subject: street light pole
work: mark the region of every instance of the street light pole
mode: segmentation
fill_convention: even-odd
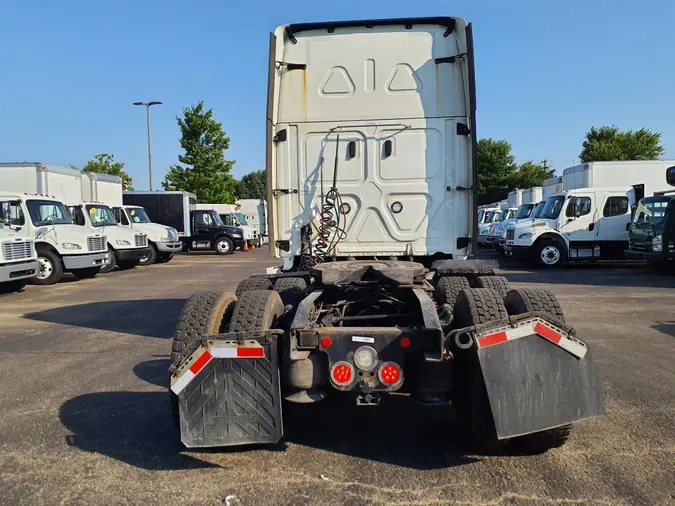
[[[160,105],[163,103],[155,100],[150,102],[134,102],[133,105],[138,106],[145,106],[146,108],[147,137],[148,149],[148,161],[149,183],[149,190],[152,191],[152,173],[151,150],[151,140],[150,117],[150,107],[154,105]]]

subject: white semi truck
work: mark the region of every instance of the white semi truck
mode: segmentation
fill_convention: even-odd
[[[269,238],[267,228],[267,202],[263,199],[241,199],[236,203],[241,209],[241,213],[245,216],[246,220],[251,228],[258,233],[262,240],[263,245],[267,243]]]
[[[123,206],[123,194],[122,179],[118,176],[94,173],[83,173],[83,192],[85,200],[103,203],[110,207],[118,225],[133,232],[136,238],[138,233],[144,234],[147,238],[148,247],[139,260],[139,265],[150,265],[154,263],[167,263],[172,259],[175,253],[182,250],[182,243],[175,228],[152,222],[144,208],[140,206]]]
[[[592,162],[564,169],[562,180],[564,190],[549,196],[538,219],[515,224],[507,229],[505,249],[516,257],[529,261],[534,265],[547,268],[558,267],[569,261],[623,258],[624,252],[628,247],[628,228],[631,218],[631,211],[643,197],[661,189],[665,186],[666,169],[675,163],[671,161],[652,161],[632,162],[617,161],[613,162]]]
[[[278,27],[271,36],[267,116],[268,194],[271,247],[281,265],[241,281],[235,294],[218,291],[196,293],[186,302],[172,342],[171,397],[183,444],[191,448],[277,442],[283,437],[282,398],[295,403],[327,402],[337,396],[367,407],[391,400],[388,395],[398,391],[428,406],[445,406],[451,399],[458,412],[456,425],[448,424],[448,437],[485,445],[511,440],[523,450],[540,452],[565,443],[573,422],[603,413],[602,396],[589,345],[575,338],[554,295],[540,288],[511,290],[506,279],[494,275],[494,262],[467,259],[476,250],[477,208],[475,95],[472,29],[462,18],[442,17],[291,24]]]
[[[253,246],[259,247],[262,243],[262,239],[259,235],[258,231],[249,225],[239,205],[225,204],[203,204],[196,204],[196,210],[213,210],[217,212],[223,222],[227,226],[237,227],[242,230],[247,249]]]
[[[25,219],[17,202],[0,196],[0,293],[20,291],[26,285],[30,279],[35,277],[39,271],[39,264],[33,239],[26,234]]]
[[[34,238],[40,269],[33,283],[49,286],[59,281],[65,272],[69,272],[80,278],[88,278],[96,276],[107,260],[107,239],[101,229],[75,226],[61,199],[54,196],[79,192],[81,181],[72,177],[74,170],[36,162],[34,163],[0,163],[0,199],[13,202],[21,214],[25,229],[24,235]]]

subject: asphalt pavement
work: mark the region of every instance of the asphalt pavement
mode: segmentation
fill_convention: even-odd
[[[568,445],[539,456],[467,455],[456,435],[451,409],[427,409],[399,398],[373,410],[329,403],[286,410],[284,444],[258,449],[187,451],[180,445],[171,416],[167,391],[171,335],[185,299],[198,290],[233,290],[240,279],[275,264],[265,249],[225,257],[208,254],[178,255],[171,263],[113,273],[79,281],[72,278],[52,287],[28,286],[23,293],[0,297],[0,504],[8,504],[314,504],[490,504],[631,504],[675,504],[675,278],[660,277],[641,264],[578,265],[551,272],[532,271],[508,260],[500,271],[517,287],[532,285],[549,288],[559,297],[569,323],[578,328],[578,336],[591,345],[602,376],[607,414],[577,424]]]

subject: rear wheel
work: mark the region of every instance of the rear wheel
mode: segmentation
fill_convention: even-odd
[[[51,285],[56,283],[63,277],[63,268],[60,257],[52,251],[47,249],[38,250],[39,271],[36,277],[32,279],[32,282],[37,285]]]
[[[467,440],[474,446],[483,451],[493,451],[501,447],[506,442],[498,440],[488,396],[475,348],[471,347],[467,350],[456,349],[455,386],[454,401],[460,423]],[[501,296],[497,291],[486,288],[463,289],[459,294],[455,303],[453,321],[458,329],[495,320],[505,319],[508,315]]]
[[[72,270],[71,273],[72,274],[79,279],[89,279],[95,277],[99,272],[102,268],[98,267],[93,267],[81,269]]]
[[[233,243],[229,238],[225,237],[221,237],[216,240],[213,245],[213,250],[219,255],[228,255],[233,253],[234,248]]]
[[[139,264],[144,266],[151,265],[156,262],[158,255],[156,248],[153,244],[149,244],[148,249],[148,253],[140,259]]]
[[[270,290],[255,290],[243,293],[236,303],[229,326],[229,332],[241,332],[263,330],[271,329],[284,312],[284,306],[278,293]]]
[[[106,261],[103,265],[100,270],[101,273],[108,273],[114,270],[117,265],[117,261],[114,249],[109,246],[108,249],[108,256]]]
[[[476,278],[475,285],[476,288],[489,288],[494,290],[498,292],[504,298],[510,290],[510,286],[508,281],[506,277],[500,276],[480,276]]]
[[[244,293],[249,291],[258,290],[272,290],[272,281],[268,278],[260,276],[262,277],[253,277],[247,278],[241,281],[238,285],[235,292],[238,297]]]
[[[303,292],[307,286],[305,279],[301,278],[285,277],[287,278],[278,278],[275,283],[273,289],[278,293],[279,293],[284,304],[291,304],[295,306],[299,303]]]
[[[505,300],[505,305],[509,315],[517,315],[530,312],[542,312],[550,315],[565,323],[564,313],[556,297],[548,290],[537,288],[524,288],[509,291]],[[535,454],[542,453],[552,448],[560,447],[565,444],[571,433],[572,425],[568,424],[556,428],[519,437],[513,439],[513,444],[525,453]]]
[[[453,307],[460,292],[465,289],[469,289],[470,285],[467,278],[459,276],[440,277],[435,285],[434,298],[439,306],[445,304]]]

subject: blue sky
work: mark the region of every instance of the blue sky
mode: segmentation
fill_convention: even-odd
[[[478,97],[478,136],[508,139],[519,161],[548,159],[559,171],[571,164],[580,151],[584,133],[593,125],[614,124],[623,129],[649,128],[663,134],[667,158],[675,158],[675,34],[675,2],[664,0],[636,2],[602,0],[530,1],[401,0],[320,2],[301,0],[290,2],[267,1],[75,0],[48,1],[6,0],[0,6],[0,161],[42,161],[48,163],[82,165],[96,153],[108,152],[125,162],[138,190],[147,188],[147,159],[144,109],[130,105],[135,101],[161,100],[165,105],[152,108],[153,184],[158,189],[167,166],[177,162],[179,134],[175,119],[183,107],[204,99],[233,141],[227,157],[237,160],[234,176],[264,167],[265,152],[264,117],[265,112],[268,34],[277,25],[291,22],[411,16],[446,15],[461,16],[474,23]]]

